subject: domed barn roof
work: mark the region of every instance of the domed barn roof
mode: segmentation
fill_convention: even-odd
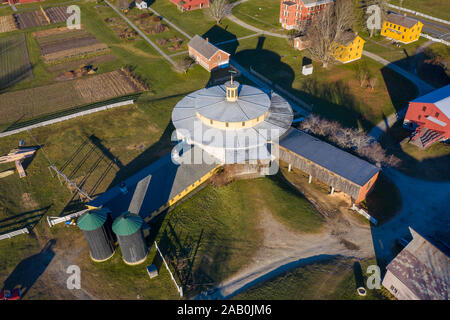
[[[275,93],[268,94],[258,88],[247,85],[240,85],[236,82],[228,82],[225,84],[199,90],[188,95],[178,102],[172,113],[172,121],[177,131],[177,136],[190,144],[195,144],[208,151],[218,150],[225,155],[225,163],[234,163],[236,152],[260,149],[269,142],[281,136],[290,128],[293,118],[293,114],[290,104],[280,96]],[[234,99],[230,99],[230,92],[236,85],[238,86],[237,95],[231,94]]]
[[[95,230],[99,228],[104,224],[107,219],[108,215],[111,211],[107,208],[100,208],[102,209],[88,211],[78,218],[77,223],[78,226],[81,230],[86,231],[91,231]]]
[[[140,217],[136,215],[129,212],[125,212],[125,213],[116,218],[113,223],[112,228],[113,231],[116,235],[121,236],[127,236],[133,234],[139,230],[142,227],[143,223],[143,219]]]

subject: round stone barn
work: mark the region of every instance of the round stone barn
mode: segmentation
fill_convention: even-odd
[[[290,105],[285,99],[274,93],[267,93],[258,88],[248,85],[243,85],[232,79],[224,84],[201,89],[188,95],[179,102],[175,107],[172,114],[172,121],[176,129],[177,139],[189,145],[194,145],[199,147],[225,164],[245,163],[251,161],[266,161],[271,160],[270,143],[277,140],[290,128],[293,118],[293,113]]]

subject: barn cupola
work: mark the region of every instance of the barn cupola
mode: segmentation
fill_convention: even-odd
[[[227,101],[232,102],[234,102],[238,100],[238,94],[239,82],[235,81],[233,81],[233,74],[231,74],[231,80],[225,83],[226,91],[226,97]]]

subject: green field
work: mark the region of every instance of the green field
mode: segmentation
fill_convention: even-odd
[[[236,295],[231,299],[242,300],[333,300],[381,300],[390,299],[389,294],[384,288],[371,290],[365,285],[368,275],[366,272],[368,266],[376,263],[375,259],[360,261],[336,257],[331,257],[309,262],[305,261],[305,265],[286,272],[274,278],[250,288]],[[367,291],[367,296],[359,296],[356,291],[357,284],[364,284]]]
[[[5,88],[21,81],[31,79],[33,76],[32,66],[30,62],[27,46],[26,38],[23,34],[15,36],[3,37],[0,38],[0,92]]]
[[[450,20],[450,8],[449,4],[447,0],[404,0],[401,6],[407,9],[413,10],[441,19]],[[390,3],[394,5],[400,6],[400,0],[391,0]]]
[[[193,37],[196,33],[202,36],[212,29],[216,26],[215,21],[208,16],[208,9],[195,10],[187,12],[182,12],[177,9],[176,5],[166,0],[156,0],[149,6],[166,18]],[[226,33],[230,34],[236,37],[240,37],[252,34],[254,33],[234,23],[227,19],[223,19],[220,27],[226,30]],[[229,40],[226,34],[213,33],[210,37],[210,42],[217,42]]]
[[[243,21],[251,25],[266,31],[283,33],[285,31],[281,28],[281,24],[279,23],[280,9],[280,0],[250,0],[234,7],[232,12],[234,16]]]

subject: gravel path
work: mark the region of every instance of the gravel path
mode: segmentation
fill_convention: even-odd
[[[358,223],[354,220],[338,214],[329,220],[322,232],[313,234],[303,234],[294,232],[276,220],[268,210],[264,210],[261,215],[260,226],[264,234],[263,244],[253,259],[251,264],[217,286],[210,295],[200,295],[194,298],[199,300],[206,299],[227,299],[249,287],[273,277],[290,269],[317,261],[329,259],[335,256],[341,256],[361,258],[366,258],[374,256],[373,248],[369,226]],[[347,246],[342,241],[346,242]]]

